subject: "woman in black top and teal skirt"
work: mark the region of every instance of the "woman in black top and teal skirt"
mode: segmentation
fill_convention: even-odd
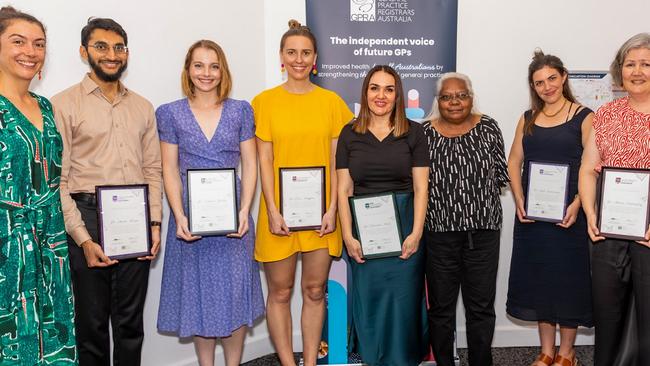
[[[429,163],[426,140],[420,125],[406,118],[403,89],[398,75],[391,67],[379,65],[371,69],[364,80],[361,99],[361,108],[358,118],[344,127],[339,137],[336,155],[339,201],[339,216],[352,275],[350,294],[352,301],[351,349],[360,353],[365,364],[372,365],[388,365],[401,366],[418,365],[427,353],[425,300],[424,296],[424,252],[420,247],[425,217]],[[369,259],[364,258],[360,244],[353,232],[353,221],[348,197],[387,192],[395,192],[403,239],[402,250],[399,256]]]
[[[495,120],[475,110],[471,81],[466,75],[458,73],[447,73],[442,76],[437,85],[438,94],[427,122],[423,125],[428,142],[431,161],[428,210],[425,227],[426,257],[426,273],[430,307],[428,314],[432,348],[438,366],[454,366],[453,351],[457,298],[461,286],[466,315],[469,366],[492,366],[491,346],[496,318],[494,307],[502,214],[499,191],[508,184],[508,176],[502,134]]]

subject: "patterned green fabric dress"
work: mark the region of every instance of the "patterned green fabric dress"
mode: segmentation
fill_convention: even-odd
[[[35,128],[19,110],[5,97],[0,96],[0,193],[0,366],[17,365],[77,365],[77,355],[75,343],[73,298],[70,277],[67,244],[59,193],[62,147],[61,137],[55,126],[50,102],[42,97],[32,94],[40,106],[44,124],[42,132]]]

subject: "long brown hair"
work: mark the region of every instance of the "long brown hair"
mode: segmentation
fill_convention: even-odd
[[[532,114],[529,118],[525,118],[523,127],[524,133],[530,135],[532,133],[534,122],[541,112],[544,106],[544,102],[539,96],[534,88],[533,79],[533,74],[537,71],[545,67],[548,67],[556,70],[562,77],[566,76],[567,78],[564,83],[562,93],[565,98],[571,102],[578,103],[570,88],[568,78],[568,71],[559,57],[548,54],[544,54],[541,49],[536,49],[533,57],[528,69],[528,82],[530,97]]]
[[[367,132],[369,123],[372,116],[368,102],[368,90],[371,77],[378,72],[383,72],[393,76],[395,83],[395,91],[396,95],[394,108],[390,116],[390,125],[393,129],[393,135],[397,137],[406,134],[409,130],[409,123],[405,111],[405,99],[400,76],[393,68],[387,65],[375,65],[367,74],[363,83],[360,104],[360,111],[358,116],[353,122],[352,128],[355,132],[363,134]]]

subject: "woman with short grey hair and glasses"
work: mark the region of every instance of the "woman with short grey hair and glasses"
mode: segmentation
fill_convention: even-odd
[[[461,287],[467,318],[467,333],[470,365],[492,366],[491,346],[495,323],[494,303],[502,217],[500,191],[509,182],[502,133],[494,119],[477,111],[474,105],[474,96],[470,79],[466,75],[458,73],[447,73],[442,76],[437,85],[438,93],[424,127],[428,143],[431,162],[428,209],[425,223],[426,263],[426,273],[430,307],[428,317],[432,346],[438,366],[454,366],[453,351],[457,297]]]

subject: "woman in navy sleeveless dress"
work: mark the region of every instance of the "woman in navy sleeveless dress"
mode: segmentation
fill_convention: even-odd
[[[576,365],[574,346],[578,326],[592,327],[592,317],[589,252],[585,218],[578,196],[578,176],[584,143],[591,129],[592,111],[577,104],[568,86],[568,74],[559,58],[537,51],[529,68],[529,75],[532,109],[524,113],[519,122],[509,157],[508,168],[517,211],[513,239],[513,247],[506,313],[518,319],[538,322],[542,351],[532,365]],[[530,161],[566,164],[570,165],[567,207],[564,219],[560,224],[525,219],[525,194],[528,184]],[[559,351],[555,349],[556,326],[560,328],[561,341]]]

